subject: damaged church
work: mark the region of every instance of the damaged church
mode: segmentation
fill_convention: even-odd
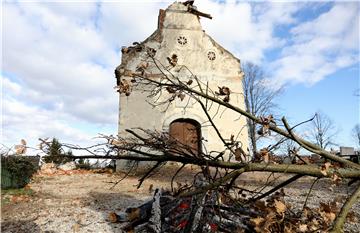
[[[211,19],[211,15],[198,11],[191,0],[186,2],[174,2],[165,10],[160,9],[158,19],[157,28],[154,33],[141,43],[135,43],[131,46],[123,48],[121,64],[115,70],[118,86],[122,79],[129,83],[132,79],[132,74],[138,72],[140,66],[146,66],[146,74],[148,78],[159,79],[164,74],[163,67],[173,77],[181,79],[188,79],[194,76],[210,89],[216,91],[225,86],[231,89],[231,98],[226,101],[245,110],[242,82],[243,74],[240,67],[240,60],[212,39],[201,27],[200,18],[207,20]],[[170,136],[194,149],[196,153],[216,151],[223,151],[224,145],[211,125],[205,113],[198,102],[188,96],[177,97],[167,106],[155,106],[151,104],[162,98],[158,96],[149,96],[148,92],[134,85],[130,93],[120,92],[119,103],[119,136],[127,136],[125,129],[138,128],[153,130],[160,132],[168,132]],[[227,140],[237,140],[244,151],[248,151],[248,135],[246,118],[230,110],[216,104],[208,107],[208,112],[214,122],[218,127],[220,133]],[[144,65],[148,58],[148,50],[143,48],[151,48],[154,53],[152,59],[162,66],[148,62]]]

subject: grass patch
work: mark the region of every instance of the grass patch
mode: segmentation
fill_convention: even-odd
[[[34,191],[32,189],[28,188],[21,188],[17,189],[3,189],[2,188],[1,193],[2,197],[4,195],[28,195],[30,196],[34,194]]]
[[[53,180],[56,178],[53,176],[33,176],[31,182],[32,183],[39,183],[43,181]]]
[[[35,192],[32,189],[28,188],[20,188],[18,189],[1,189],[1,205],[4,206],[10,204],[11,204],[11,197],[16,196],[30,196],[34,195]]]

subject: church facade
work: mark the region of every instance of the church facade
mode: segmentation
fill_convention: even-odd
[[[177,2],[172,4],[165,10],[160,10],[158,20],[158,26],[155,32],[144,41],[123,49],[121,64],[116,68],[118,83],[125,79],[129,84],[132,78],[130,74],[138,72],[141,65],[146,66],[146,71],[148,75],[155,79],[164,74],[151,62],[144,64],[148,58],[148,54],[145,48],[151,48],[156,52],[153,58],[175,76],[188,81],[192,77],[196,76],[201,83],[214,91],[218,91],[220,87],[229,87],[231,92],[229,102],[238,107],[245,109],[242,81],[243,75],[240,66],[240,61],[206,34],[200,23],[200,17],[212,17],[199,11],[189,1],[185,3]],[[169,106],[160,106],[154,107],[151,103],[154,99],[163,97],[149,97],[149,93],[145,90],[141,90],[134,87],[130,94],[120,93],[119,118],[119,135],[126,136],[125,129],[134,128],[140,128],[167,132],[173,137],[200,152],[222,151],[224,146],[209,121],[199,103],[189,97],[175,98]],[[211,105],[208,103],[208,112],[224,138],[230,142],[230,138],[237,140],[244,151],[248,151],[248,131],[245,117],[215,103]],[[172,59],[176,59],[176,64],[170,64]],[[169,93],[162,93],[165,97]]]

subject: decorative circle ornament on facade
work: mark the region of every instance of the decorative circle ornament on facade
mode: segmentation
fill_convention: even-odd
[[[182,45],[188,44],[187,43],[187,38],[183,36],[179,36],[177,40],[178,43]]]
[[[208,58],[210,61],[214,61],[216,59],[216,55],[215,52],[211,51],[210,50],[207,54]]]

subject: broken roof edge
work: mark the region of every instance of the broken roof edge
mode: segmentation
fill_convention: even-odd
[[[141,42],[139,42],[139,45],[144,45],[149,42],[154,41],[160,43],[162,42],[163,38],[163,30],[165,29],[164,25],[164,21],[166,16],[166,12],[170,9],[174,10],[173,8],[179,7],[182,8],[191,6],[193,5],[184,5],[188,2],[192,2],[191,1],[181,2],[175,1],[164,10],[165,9],[159,9],[159,13],[158,17],[157,28],[153,33],[144,40]],[[241,60],[228,50],[226,49],[218,43],[209,35],[204,31],[206,30],[201,29],[201,30],[209,39],[214,46],[215,47],[221,51],[222,51],[228,55],[239,63],[239,69],[241,72]],[[184,9],[184,13],[191,13],[185,10]],[[201,23],[199,21],[200,25],[201,27]]]
[[[166,12],[166,10],[160,9],[159,8],[159,13],[158,17],[157,28],[153,33],[140,43],[142,45],[143,45],[148,42],[152,40],[154,40],[160,43],[162,42],[162,36],[163,22],[165,18]]]
[[[204,17],[211,19],[212,19],[212,16],[210,14],[199,11],[196,6],[193,5],[194,1],[195,0],[188,0],[184,2],[176,1],[172,3],[172,4],[168,6],[166,10],[173,11],[179,11],[181,12],[193,14],[199,17],[199,16]]]
[[[201,16],[206,17],[212,19],[212,15],[204,13],[197,10],[195,5],[194,7],[193,5],[194,1],[193,0],[189,0],[184,2],[176,1],[174,2],[165,9],[167,10],[160,9],[158,20],[158,27],[157,32],[158,30],[161,35],[161,31],[163,28],[163,20],[165,19],[166,11],[170,10],[179,10],[179,5],[181,10],[181,8],[182,8],[184,12],[194,14],[198,16],[198,17]],[[212,37],[205,32],[205,30],[201,29],[210,40],[213,44],[216,47],[220,50],[223,51],[228,54],[239,63],[240,67],[241,63],[240,59],[235,56],[235,55],[215,41]],[[199,22],[202,29],[202,25],[200,21]],[[152,35],[147,39],[149,39],[154,35]],[[155,31],[153,34],[157,33]],[[241,71],[241,66],[240,69]]]
[[[185,13],[197,15],[199,19],[198,14],[194,13],[190,10],[188,9],[192,9],[197,11],[195,6],[192,5],[194,1],[190,0],[184,2],[176,1],[169,5],[165,10],[163,9],[159,9],[159,12],[157,24],[157,28],[151,35],[141,42],[138,43],[142,45],[145,43],[151,41],[149,40],[154,40],[160,42],[162,41],[162,31],[164,28],[164,21],[166,16],[166,12],[169,11],[181,11]],[[200,22],[199,20],[199,22],[201,29],[198,29],[204,31]],[[212,17],[208,14],[200,12],[201,13],[205,15],[209,15],[211,20]],[[212,41],[214,41],[210,36],[209,36]],[[218,46],[222,48],[219,44]],[[228,52],[228,51],[224,49],[224,50]],[[208,16],[203,16],[206,17]]]

